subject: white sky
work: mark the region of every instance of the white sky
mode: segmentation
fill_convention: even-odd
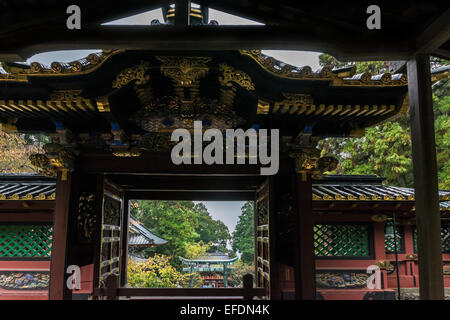
[[[227,226],[231,233],[234,231],[238,218],[241,213],[241,208],[245,202],[239,201],[203,201],[214,219],[223,221]],[[321,53],[313,52],[272,50],[263,50],[263,53],[271,56],[286,63],[296,66],[309,66],[314,70],[319,68],[319,61],[318,57]],[[68,62],[86,57],[89,53],[101,50],[74,50],[72,51],[58,51],[42,53],[33,56],[28,59],[27,64],[36,61],[48,65],[53,61]],[[106,23],[103,25],[149,25],[153,18],[163,22],[162,9],[157,9],[133,16]],[[211,9],[209,11],[209,19],[218,21],[220,25],[260,25],[261,23],[238,17]]]

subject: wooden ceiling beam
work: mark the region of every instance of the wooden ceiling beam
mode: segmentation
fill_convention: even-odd
[[[410,56],[414,49],[407,39],[385,34],[367,35],[363,37],[331,30],[325,33],[317,30],[315,26],[308,24],[294,27],[270,26],[216,26],[212,25],[202,26],[123,26],[113,25],[94,27],[73,31],[61,26],[42,26],[31,30],[27,29],[9,34],[0,35],[2,46],[0,50],[0,60],[7,58],[11,59],[14,54],[24,57],[28,57],[38,52],[55,50],[96,49],[128,49],[157,50],[225,50],[258,49],[299,50],[325,52],[329,53],[341,60],[377,60],[382,59],[401,60]],[[375,45],[383,41],[383,46]]]
[[[114,182],[122,187],[122,189],[129,191],[162,190],[195,190],[218,191],[224,192],[229,191],[255,191],[261,184],[264,180],[266,178],[261,176],[229,177],[220,176],[211,177],[205,176],[201,177],[173,176],[149,176],[127,175],[116,175],[112,176],[109,176]]]
[[[244,192],[240,191],[232,192],[227,191],[225,192],[216,192],[194,191],[172,191],[125,191],[125,194],[128,199],[137,200],[180,200],[203,201],[251,201],[255,199],[255,192]]]
[[[430,25],[417,37],[416,48],[417,48],[415,53],[432,53],[450,40],[450,8],[444,12]]]

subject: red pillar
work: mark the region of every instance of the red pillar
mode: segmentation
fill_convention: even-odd
[[[386,260],[385,238],[384,227],[385,223],[383,222],[374,222],[373,225],[374,235],[373,240],[374,238],[374,243],[375,257],[376,261],[382,260]]]
[[[314,251],[313,238],[313,227],[312,204],[312,192],[311,175],[306,173],[302,173],[294,175],[294,193],[296,200],[296,205],[297,209],[296,216],[296,229],[298,232],[296,235],[296,242],[297,244],[295,262],[295,298],[298,300],[316,300],[315,269]]]
[[[65,282],[66,276],[65,272],[66,270],[67,257],[68,229],[70,205],[70,199],[72,178],[72,174],[68,172],[64,180],[61,172],[58,172],[57,176],[56,189],[55,210],[54,214],[53,233],[52,248],[50,270],[50,277],[49,300],[61,300],[68,296],[68,290],[65,290],[66,286]]]

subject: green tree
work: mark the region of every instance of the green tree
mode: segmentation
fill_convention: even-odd
[[[201,248],[206,250],[205,252],[219,251],[225,253],[229,251],[226,247],[227,243],[231,238],[227,227],[222,221],[214,220],[203,203],[199,203],[195,204],[191,201],[154,201],[140,200],[135,202],[137,206],[131,206],[132,214],[149,229],[168,241],[166,245],[146,249],[145,253],[151,255],[157,253],[170,256],[170,262],[180,270],[181,266],[178,256],[187,257],[190,253],[187,251]]]
[[[240,216],[234,232],[232,236],[232,249],[241,253],[241,260],[245,263],[249,264],[253,264],[254,256],[254,225],[253,214],[254,216],[253,202],[247,201],[241,209],[242,212]]]
[[[253,260],[251,264],[244,263],[240,258],[237,262],[232,265],[233,270],[230,272],[229,285],[233,287],[242,287],[243,285],[243,277],[245,274],[249,274],[253,275],[254,279],[254,286],[255,284],[255,277],[254,273],[255,271],[253,263]]]
[[[170,256],[170,263],[178,268],[182,268],[178,256],[186,256],[186,243],[193,243],[198,239],[199,235],[195,231],[198,225],[195,212],[190,208],[190,204],[183,201],[154,201],[138,200],[138,208],[133,208],[132,212],[138,220],[142,222],[146,227],[154,232],[168,241],[165,245],[155,247],[148,249],[149,253],[158,253]]]
[[[38,153],[42,152],[42,144],[48,140],[43,135],[29,135],[13,133],[7,133],[0,130],[0,172],[5,173],[34,173],[38,170],[33,166],[29,160],[29,156],[34,153]]]
[[[373,174],[387,178],[386,182],[393,185],[411,187],[413,186],[413,177],[411,143],[410,123],[409,114],[403,114],[396,119],[373,127],[367,128],[365,136],[358,138],[328,138],[321,141],[319,146],[324,154],[332,154],[338,158],[340,162],[334,173],[339,174]],[[450,189],[450,155],[449,151],[450,141],[450,82],[446,79],[433,84],[433,92],[437,162],[439,187],[445,189]],[[374,74],[387,72],[388,62],[384,61],[354,62],[357,73],[368,71]],[[340,67],[350,65],[338,61],[330,55],[323,54],[319,58],[320,64],[324,66]],[[442,59],[433,58],[431,62],[433,67],[450,63]]]
[[[208,243],[206,244],[202,242],[204,241],[198,241],[200,242],[192,243],[186,243],[185,245],[185,249],[186,253],[184,257],[184,258],[189,259],[196,259],[204,255],[208,252],[210,248],[210,244]]]
[[[199,235],[199,239],[205,243],[210,243],[210,247],[208,252],[221,252],[225,253],[229,251],[227,248],[227,244],[231,237],[228,227],[220,220],[214,220],[211,216],[206,207],[203,203],[197,203],[193,208],[197,215],[198,225],[196,231]]]

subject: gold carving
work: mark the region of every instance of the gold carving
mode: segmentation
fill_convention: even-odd
[[[386,215],[378,214],[376,215],[374,215],[371,217],[372,221],[378,222],[382,222],[386,221],[388,217]]]
[[[273,113],[278,112],[284,114],[288,112],[291,114],[296,114],[300,115],[306,111],[307,107],[311,106],[314,102],[312,96],[308,94],[290,93],[283,93],[283,95],[286,99],[274,103]]]
[[[270,109],[270,103],[262,100],[258,100],[257,109],[256,115],[257,114],[264,114],[264,115],[269,113]]]
[[[96,102],[97,106],[97,110],[100,112],[110,112],[110,110],[109,101],[107,97],[99,97]]]
[[[386,260],[380,260],[376,262],[375,265],[381,269],[388,270],[392,269],[393,266],[391,265],[390,261]]]
[[[139,85],[147,83],[149,79],[149,75],[144,75],[150,67],[149,62],[145,61],[141,61],[141,64],[126,69],[119,73],[116,78],[113,82],[112,87],[115,88],[120,88],[124,86],[130,82],[136,80],[135,85]]]
[[[224,64],[222,64],[219,66],[222,73],[222,77],[219,77],[219,81],[222,86],[226,86],[231,87],[233,82],[237,84],[247,90],[252,91],[256,89],[250,77],[244,72],[233,68]]]
[[[304,148],[291,153],[290,156],[295,159],[295,169],[297,173],[311,173],[313,178],[318,179],[322,178],[324,172],[331,171],[337,168],[338,162],[336,158],[328,156],[324,157],[320,157],[320,150],[313,148]]]
[[[74,170],[75,152],[70,148],[59,144],[53,143],[47,143],[43,148],[46,154],[32,154],[29,158],[32,165],[37,167],[39,172],[47,176],[55,176],[57,171],[62,171],[63,175],[62,174],[63,181],[66,176],[66,172]]]
[[[80,93],[81,95],[82,90],[56,90],[52,92],[50,96],[51,100],[74,100],[80,98]]]
[[[191,85],[199,79],[205,76],[209,71],[209,67],[205,64],[213,58],[207,57],[192,57],[170,56],[157,56],[156,58],[162,62],[163,62],[160,68],[161,71],[164,75],[173,79],[177,85],[185,87]]]
[[[130,149],[132,150],[118,151],[113,151],[114,156],[121,157],[139,157],[142,153],[142,151],[138,149]]]

